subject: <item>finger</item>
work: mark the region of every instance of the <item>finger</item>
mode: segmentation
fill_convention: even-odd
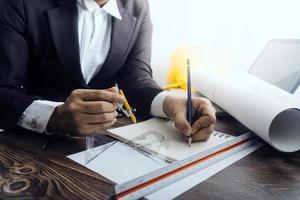
[[[115,93],[118,93],[118,91],[116,87],[112,87],[107,89],[105,90],[107,91]]]
[[[101,123],[95,124],[86,124],[79,127],[75,130],[77,136],[86,136],[91,135],[97,133],[101,133],[109,128],[115,124],[117,120],[115,118],[115,120],[108,122]]]
[[[214,126],[212,124],[211,126],[204,128],[203,128],[199,130],[194,134],[192,136],[192,140],[193,142],[200,141],[204,141],[208,140],[210,136],[213,131]]]
[[[216,122],[216,118],[213,116],[209,115],[205,115],[201,117],[198,120],[193,123],[192,128],[192,134],[196,133],[199,129],[207,127],[211,125],[214,125]]]
[[[211,101],[209,99],[201,97],[198,98],[207,105],[210,106],[212,105]]]
[[[89,114],[93,114],[108,113],[116,111],[117,107],[115,104],[109,102],[103,101],[82,101],[80,104],[80,106],[79,111],[83,113]]]
[[[215,119],[215,114],[216,112],[214,108],[214,107],[206,105],[204,105],[203,104],[199,106],[198,109],[201,113],[203,115],[207,115],[214,116]]]
[[[206,98],[200,97],[193,97],[193,105],[194,107],[199,105],[200,104],[204,106],[211,106],[212,104],[210,100]]]
[[[81,119],[81,123],[88,124],[97,124],[101,123],[110,122],[116,119],[117,115],[118,115],[117,112],[113,112],[109,113],[95,114],[80,114],[79,116]]]
[[[73,96],[81,98],[84,101],[107,101],[113,103],[122,103],[124,100],[124,98],[120,95],[117,93],[105,90],[77,90]]]
[[[99,124],[94,124],[91,129],[92,129],[93,133],[97,133],[100,134],[104,131],[110,128],[115,124],[117,120],[116,119],[112,121]]]
[[[193,123],[192,127],[193,133],[198,129],[202,127],[205,127],[216,123],[217,119],[216,120],[215,110],[212,106],[202,105],[203,106],[199,106],[196,110],[197,111],[194,116],[194,120],[197,120]]]
[[[192,132],[192,131],[191,127],[189,123],[186,119],[186,114],[184,112],[180,112],[182,113],[177,114],[174,119],[175,127],[181,132],[187,136],[190,136]]]

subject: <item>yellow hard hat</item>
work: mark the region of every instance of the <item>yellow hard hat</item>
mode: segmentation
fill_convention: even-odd
[[[186,89],[187,87],[187,61],[189,58],[190,62],[191,68],[192,71],[200,67],[204,59],[203,58],[207,55],[205,55],[207,51],[207,47],[203,46],[202,46],[185,45],[176,49],[174,53],[172,55],[170,64],[167,77],[167,84],[164,88],[165,90],[176,89]]]

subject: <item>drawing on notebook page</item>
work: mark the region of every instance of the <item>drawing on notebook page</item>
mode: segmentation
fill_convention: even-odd
[[[174,125],[174,124],[168,121],[155,118],[149,120],[136,124],[110,130],[111,136],[115,137],[120,140],[130,144],[147,152],[151,154],[157,155],[161,158],[163,158],[169,162],[172,162],[184,159],[199,152],[207,150],[234,138],[234,136],[226,135],[228,134],[215,131],[206,142],[202,141],[193,143],[189,149],[187,146],[186,139],[183,134],[179,132]]]
[[[166,140],[165,136],[161,133],[157,131],[153,130],[150,130],[138,136],[131,141],[136,145],[143,147],[145,147],[152,148],[157,147],[163,144]]]

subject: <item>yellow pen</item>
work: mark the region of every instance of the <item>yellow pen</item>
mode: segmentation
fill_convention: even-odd
[[[129,104],[122,90],[121,91],[120,89],[119,94],[124,97],[124,106],[126,110],[130,116],[130,117],[133,122],[133,123],[137,123],[136,117],[134,115],[132,111],[132,109]]]

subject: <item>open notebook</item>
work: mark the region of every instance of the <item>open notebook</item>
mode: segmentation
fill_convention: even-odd
[[[172,162],[186,158],[192,155],[211,148],[221,144],[233,138],[235,136],[226,135],[228,134],[218,132],[214,132],[207,141],[203,142],[192,143],[191,147],[189,148],[183,135],[177,131],[172,122],[156,118],[154,118],[140,123],[127,126],[113,129],[110,130],[110,135],[115,138],[126,143],[133,145],[146,151],[150,153],[155,154],[171,162]]]

